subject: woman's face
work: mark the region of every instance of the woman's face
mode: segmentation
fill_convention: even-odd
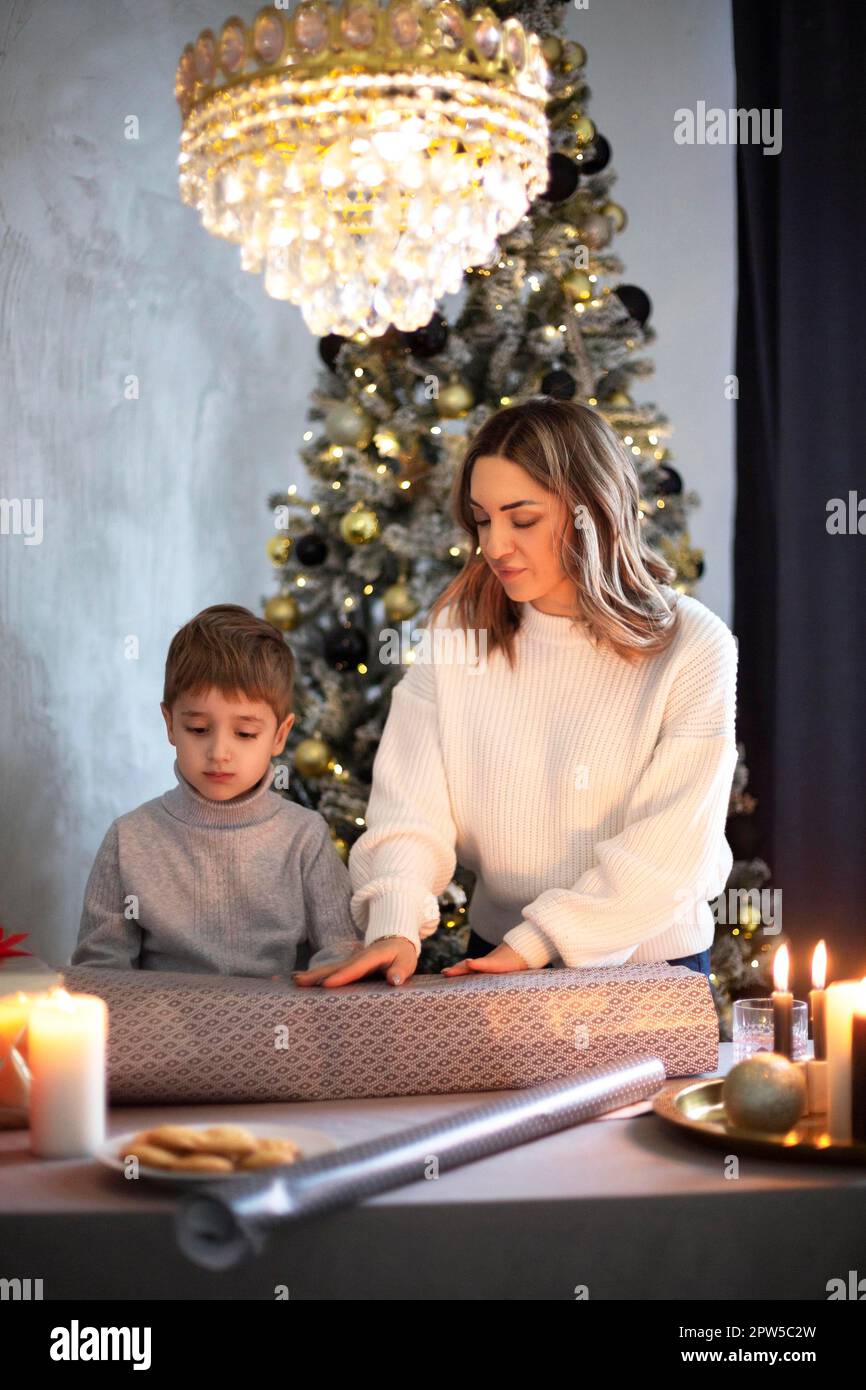
[[[533,479],[522,467],[503,457],[483,455],[475,461],[471,475],[470,504],[478,529],[479,542],[483,555],[511,599],[517,602],[531,602],[542,611],[572,613],[576,605],[576,587],[563,571],[560,559],[560,542],[570,521],[566,504]]]

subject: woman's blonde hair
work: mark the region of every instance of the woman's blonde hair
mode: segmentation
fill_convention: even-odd
[[[455,520],[472,539],[473,550],[463,569],[439,596],[429,612],[430,625],[445,607],[452,604],[457,627],[486,630],[488,651],[503,649],[510,665],[514,665],[514,637],[520,625],[520,611],[478,550],[478,530],[469,502],[473,466],[480,456],[502,456],[523,468],[536,481],[565,504],[568,523],[560,543],[563,574],[575,582],[578,607],[576,621],[585,623],[589,634],[631,662],[666,649],[674,637],[677,623],[676,594],[671,601],[659,586],[676,578],[676,570],[646,544],[641,532],[639,481],[631,458],[602,414],[583,404],[550,397],[536,397],[496,412],[475,433],[454,479],[450,505]]]

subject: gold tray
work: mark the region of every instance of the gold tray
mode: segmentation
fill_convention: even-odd
[[[758,1155],[833,1163],[866,1164],[866,1143],[847,1141],[832,1142],[827,1131],[826,1113],[805,1116],[787,1134],[768,1134],[734,1126],[726,1119],[722,1102],[723,1077],[689,1083],[660,1092],[652,1100],[653,1109],[662,1119],[712,1145],[730,1146],[732,1140],[736,1140],[737,1150]]]

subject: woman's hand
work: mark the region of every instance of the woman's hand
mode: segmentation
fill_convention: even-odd
[[[530,969],[528,962],[507,944],[502,943],[489,953],[481,957],[470,958],[442,970],[440,974],[448,976],[463,975],[476,972],[503,973]]]
[[[388,983],[398,986],[415,972],[417,955],[414,944],[408,938],[401,936],[392,936],[379,939],[345,960],[330,963],[310,970],[293,972],[292,979],[299,986],[324,985],[330,987],[344,985],[378,972],[383,972]]]

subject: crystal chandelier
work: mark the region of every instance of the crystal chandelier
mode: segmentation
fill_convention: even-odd
[[[267,294],[297,304],[312,333],[379,336],[392,324],[407,332],[427,324],[441,295],[459,290],[465,268],[490,262],[498,236],[513,227],[548,182],[547,69],[539,39],[512,17],[502,22],[485,6],[468,17],[454,1],[394,0],[384,9],[374,0],[345,0],[339,9],[322,0],[302,0],[290,15],[268,6],[248,25],[232,16],[217,34],[206,28],[184,50],[177,69],[175,92],[183,120],[179,157],[181,198],[197,209],[206,230],[240,245],[241,266],[263,274]]]

